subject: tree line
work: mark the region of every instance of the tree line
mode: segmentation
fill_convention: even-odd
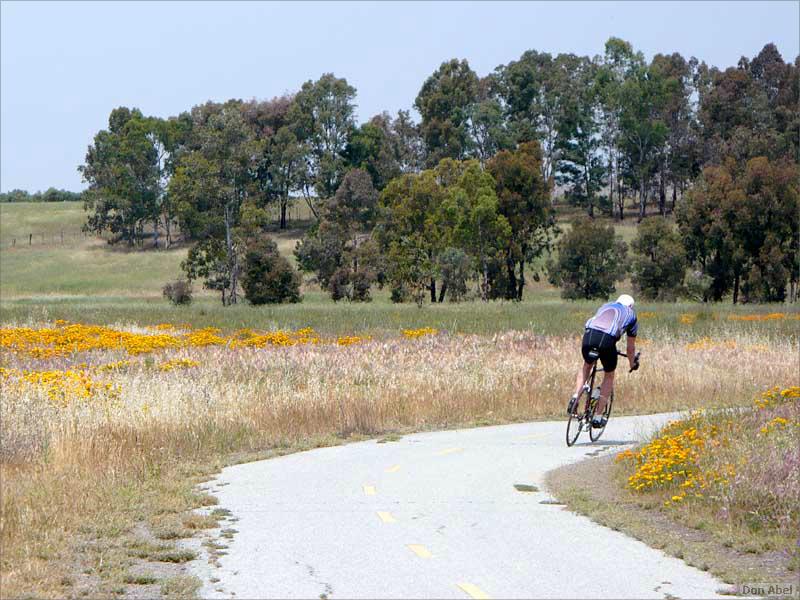
[[[0,203],[7,202],[7,203],[28,202],[65,202],[78,201],[82,200],[82,192],[73,192],[66,190],[51,187],[44,191],[38,191],[33,193],[20,189],[15,189],[4,193],[0,193]]]
[[[800,117],[798,110],[800,57],[786,64],[773,44],[725,71],[679,54],[657,54],[649,63],[625,41],[611,37],[601,55],[591,57],[530,51],[480,78],[464,59],[446,61],[424,81],[414,103],[419,123],[406,111],[379,114],[359,126],[355,120],[355,88],[331,73],[305,83],[296,93],[266,101],[207,102],[169,119],[146,117],[137,109],[119,108],[111,112],[108,129],[97,134],[80,169],[89,187],[84,196],[90,230],[111,233],[111,241],[142,245],[149,234],[157,247],[171,244],[176,226],[192,245],[184,268],[188,277],[220,291],[224,303],[232,303],[276,269],[288,290],[297,282],[267,239],[268,208],[278,207],[281,228],[286,228],[286,208],[293,199],[307,203],[314,221],[295,252],[300,268],[313,274],[334,299],[367,300],[372,285],[389,286],[394,300],[438,301],[463,299],[472,280],[481,299],[521,299],[527,277],[541,277],[537,269],[558,235],[553,204],[559,199],[584,211],[589,222],[576,223],[560,238],[546,275],[570,297],[592,297],[594,287],[570,282],[570,271],[591,269],[579,252],[571,268],[566,241],[608,238],[615,268],[600,269],[603,275],[621,276],[633,268],[636,284],[646,294],[665,297],[687,287],[683,275],[689,269],[692,289],[705,300],[779,300],[796,297],[798,274],[797,172]],[[623,221],[632,202],[639,222],[651,211],[664,216],[674,212],[679,232],[666,222],[641,229],[631,262],[611,231],[595,237],[590,220],[600,213]]]

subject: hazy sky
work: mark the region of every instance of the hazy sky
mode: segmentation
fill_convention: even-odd
[[[305,81],[332,71],[357,87],[358,116],[362,121],[381,111],[410,107],[424,80],[444,59],[465,57],[480,76],[517,57],[526,49],[593,55],[601,53],[608,36],[624,37],[649,58],[655,53],[677,51],[717,66],[734,66],[742,54],[752,58],[767,42],[774,42],[786,61],[799,54],[800,2],[451,2],[343,3],[86,2],[3,2],[0,6],[0,191],[21,188],[33,191],[53,186],[77,191],[84,187],[76,170],[95,132],[106,127],[109,111],[118,105],[137,106],[147,115],[170,116],[207,100],[266,98],[296,90]]]

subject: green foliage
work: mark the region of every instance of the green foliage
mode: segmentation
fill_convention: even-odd
[[[698,116],[704,135],[704,160],[719,164],[727,157],[734,157],[740,164],[756,156],[764,156],[772,160],[788,156],[796,160],[798,149],[798,131],[800,127],[800,112],[797,107],[800,96],[800,63],[785,63],[773,44],[767,44],[752,61],[743,58],[737,66],[721,71],[713,69],[707,74],[708,84],[701,98]]]
[[[645,220],[638,226],[637,236],[630,245],[634,255],[632,261],[632,282],[638,294],[646,299],[665,300],[675,300],[681,291],[687,265],[686,254],[679,235],[663,217],[652,217]]]
[[[242,285],[246,299],[253,305],[288,303],[301,302],[300,290],[301,278],[284,257],[280,255],[275,242],[265,236],[250,243],[247,248],[244,258],[244,269],[242,277]]]
[[[431,167],[437,165],[443,158],[462,159],[469,155],[472,144],[469,133],[469,120],[473,106],[478,98],[478,78],[466,60],[453,59],[443,63],[424,83],[417,96],[414,105],[422,117],[420,130],[427,149],[427,165]]]
[[[313,188],[319,197],[325,199],[333,196],[346,170],[346,161],[343,156],[348,140],[348,136],[355,125],[354,118],[356,90],[343,78],[337,78],[331,73],[326,73],[316,81],[307,81],[296,95],[288,115],[297,138],[308,147],[303,178],[303,189],[307,196]]]
[[[748,160],[743,169],[732,157],[723,166],[706,168],[678,214],[679,227],[690,259],[706,274],[712,278],[710,298],[719,301],[732,289],[734,303],[738,302],[740,289],[746,301],[781,301],[785,299],[788,284],[794,294],[799,278],[797,257],[800,246],[800,193],[798,189],[798,166],[785,161],[772,162],[764,156]]]
[[[319,224],[309,232],[296,249],[295,255],[302,270],[315,272],[320,285],[329,292],[334,300],[346,299],[356,301],[369,301],[369,289],[377,274],[375,270],[375,247],[370,241],[370,232],[374,224],[378,195],[367,172],[360,169],[353,169],[346,174],[335,195],[327,201]]]
[[[181,227],[198,241],[190,252],[183,266],[189,280],[199,277],[205,279],[205,287],[220,290],[223,304],[237,303],[241,256],[250,227],[242,228],[243,205],[249,196],[254,196],[257,189],[257,182],[253,176],[264,146],[246,122],[242,104],[237,101],[230,101],[222,105],[211,103],[195,107],[191,113],[194,124],[191,140],[192,150],[181,155],[174,175],[169,183],[169,193],[176,203]]]
[[[626,261],[627,245],[614,232],[613,227],[602,225],[591,219],[574,220],[571,229],[561,237],[557,245],[558,257],[548,262],[549,279],[552,284],[562,288],[562,298],[573,300],[578,299],[605,299],[616,291],[615,282],[624,279],[627,267]]]
[[[665,142],[668,131],[663,120],[663,110],[666,103],[665,81],[659,71],[643,64],[635,66],[624,80],[618,90],[620,145],[623,160],[622,169],[638,189],[639,211],[639,220],[644,219],[648,187]]]
[[[487,170],[493,176],[498,202],[498,211],[510,225],[510,235],[502,257],[503,265],[490,265],[490,297],[521,300],[525,283],[525,267],[550,249],[551,239],[556,232],[555,223],[550,201],[550,187],[542,175],[542,152],[538,142],[525,142],[513,151],[501,151],[488,162]]]
[[[594,209],[596,205],[609,206],[607,199],[599,194],[606,181],[606,169],[605,158],[601,153],[600,123],[597,118],[600,98],[597,80],[597,65],[586,58],[581,59],[575,58],[565,85],[567,89],[563,102],[561,118],[559,119],[556,146],[559,152],[559,159],[556,180],[560,185],[565,186],[565,195],[571,203],[585,208],[590,217],[594,217]]]
[[[145,235],[145,225],[153,232],[154,247],[158,248],[160,232],[164,229],[167,247],[172,243],[171,235],[175,212],[171,197],[166,193],[167,183],[174,170],[181,145],[186,141],[192,123],[184,116],[165,120],[152,117],[144,117],[140,110],[121,107],[113,110],[109,118],[109,129],[98,132],[87,151],[85,163],[78,168],[89,187],[82,195],[86,210],[90,212],[84,229],[100,234],[110,232],[113,236],[109,243],[125,242],[142,246]]]

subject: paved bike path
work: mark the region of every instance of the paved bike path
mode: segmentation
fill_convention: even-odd
[[[215,569],[202,560],[192,563],[193,571],[205,581],[201,597],[248,598],[643,598],[715,598],[721,582],[679,560],[553,504],[541,503],[553,499],[546,491],[519,492],[514,484],[541,486],[546,471],[580,460],[594,452],[612,452],[649,432],[673,415],[612,418],[601,442],[591,445],[584,433],[575,446],[567,449],[564,440],[565,421],[543,422],[409,435],[397,441],[383,444],[372,441],[322,449],[227,468],[206,487],[239,519],[233,526],[238,530]]]

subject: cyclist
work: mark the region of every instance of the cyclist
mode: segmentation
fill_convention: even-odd
[[[589,376],[596,358],[589,355],[590,351],[594,350],[603,367],[604,375],[592,425],[596,428],[605,427],[606,419],[602,414],[605,408],[606,402],[613,390],[614,372],[617,365],[617,353],[616,344],[624,332],[627,337],[627,355],[631,370],[636,370],[639,365],[635,358],[635,340],[638,329],[637,316],[633,309],[634,299],[629,295],[623,294],[614,302],[606,303],[599,308],[593,317],[586,322],[582,346],[582,353],[584,364],[577,374],[575,392],[569,401],[568,414],[576,414],[578,410],[578,397],[584,384]]]

